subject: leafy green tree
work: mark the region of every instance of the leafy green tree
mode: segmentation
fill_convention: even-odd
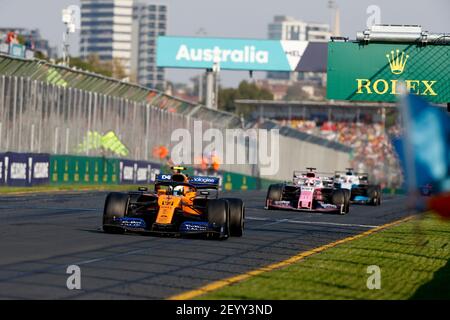
[[[123,66],[120,60],[115,59],[108,61],[101,61],[98,55],[94,54],[90,54],[86,59],[82,59],[79,57],[70,57],[69,62],[70,67],[74,67],[82,70],[103,75],[107,77],[112,77],[120,80],[126,77],[127,75]],[[57,63],[62,62],[61,58]]]
[[[219,94],[219,109],[226,111],[233,112],[235,111],[235,101],[238,95],[238,90],[233,88],[226,88],[224,89],[220,89]]]
[[[248,81],[242,81],[239,85],[237,89],[233,88],[220,89],[219,94],[219,109],[231,112],[242,113],[246,114],[253,109],[249,106],[241,106],[237,111],[235,100],[243,99],[256,100],[273,100],[273,94],[268,90],[263,88],[259,88],[256,84],[247,82]]]
[[[309,95],[303,89],[302,91],[302,87],[298,85],[293,85],[288,87],[284,100],[291,101],[298,101],[307,100],[309,99]]]

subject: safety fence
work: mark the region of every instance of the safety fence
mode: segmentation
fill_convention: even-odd
[[[39,82],[42,82],[59,87],[76,89],[107,96],[115,98],[121,98],[130,101],[148,104],[157,108],[193,117],[200,120],[213,121],[229,127],[237,127],[241,126],[241,120],[233,114],[221,111],[213,110],[207,108],[166,94],[162,92],[144,87],[139,85],[110,78],[97,74],[53,64],[46,61],[38,60],[29,60],[12,57],[4,54],[0,54],[0,75],[11,77],[25,78]]]
[[[114,151],[97,147],[92,137],[106,135],[111,132],[127,149],[120,156],[138,160],[151,161],[161,160],[154,155],[154,149],[162,145],[170,151],[177,142],[171,141],[172,133],[179,128],[193,134],[195,125],[201,123],[202,133],[211,128],[223,131],[229,128],[230,122],[208,115],[215,112],[201,110],[201,119],[195,116],[199,107],[193,107],[190,114],[179,113],[174,110],[159,107],[151,104],[74,88],[68,88],[22,77],[0,76],[0,150],[20,153],[22,152],[111,157],[117,155]],[[251,175],[254,171],[254,166],[248,165],[234,166],[233,171]],[[193,149],[191,159],[195,157]]]
[[[155,182],[156,174],[167,172],[168,168],[158,163],[153,162],[101,157],[96,157],[26,153],[7,152],[0,155],[0,186],[22,187],[44,185],[80,185],[147,185]],[[222,190],[230,191],[235,190],[255,190],[267,188],[272,181],[230,172],[220,171],[214,174],[220,178]],[[194,174],[199,174],[192,169],[187,173]]]
[[[19,59],[0,55],[0,152],[30,153],[99,158],[123,158],[152,163],[169,163],[171,152],[180,141],[173,142],[172,135],[177,129],[184,129],[191,141],[191,162],[199,158],[195,146],[200,140],[201,152],[210,142],[202,140],[208,129],[218,130],[223,137],[227,136],[227,129],[251,128],[235,115],[210,109],[181,100],[151,89],[86,72],[49,64],[43,61]],[[348,151],[334,146],[320,144],[277,127],[280,131],[280,170],[264,178],[273,180],[290,179],[293,171],[309,166],[315,166],[322,170],[332,171],[348,167],[349,157]],[[236,160],[221,165],[220,170],[231,174],[223,178],[224,183],[245,187],[261,184],[261,170],[255,158],[258,153],[258,143],[242,134],[235,139],[224,141],[225,150],[237,150],[233,154],[245,155],[249,161],[243,163]],[[158,154],[162,145],[168,152],[164,157]],[[200,137],[195,135],[200,121],[202,129]],[[97,170],[104,170],[100,163]],[[108,137],[116,140],[104,140]]]

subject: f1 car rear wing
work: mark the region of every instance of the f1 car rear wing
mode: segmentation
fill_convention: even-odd
[[[172,180],[172,175],[170,174],[160,174],[156,176],[156,180],[157,184],[159,182],[171,182]]]
[[[194,176],[191,177],[188,177],[187,185],[188,184],[200,189],[204,188],[219,189],[220,179],[219,177]],[[179,184],[179,182],[173,180],[173,175],[169,174],[161,174],[156,176],[156,183],[165,184],[170,184],[172,183]]]
[[[354,172],[354,171],[336,171],[334,176],[335,178],[339,178],[343,176],[349,175],[350,172],[352,173],[352,175],[356,176],[361,180],[368,180],[369,174],[367,173]]]
[[[189,178],[189,183],[196,187],[201,188],[218,188],[220,183],[220,178],[218,177],[195,176],[194,176],[190,177]]]
[[[311,171],[294,171],[293,176],[293,183],[297,185],[298,183],[302,181],[302,179],[312,178],[316,178],[321,180],[325,186],[333,185],[334,181],[334,175],[331,173],[314,172],[310,170]]]
[[[334,174],[332,173],[321,172],[303,171],[294,171],[293,176],[294,179],[309,177],[312,178],[319,178],[323,180],[333,180],[334,176]]]

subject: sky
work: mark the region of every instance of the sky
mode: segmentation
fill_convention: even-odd
[[[274,15],[288,15],[307,22],[318,22],[331,23],[331,14],[327,6],[329,0],[156,0],[152,1],[144,0],[143,2],[168,4],[168,35],[191,36],[198,34],[214,37],[224,37],[266,39],[267,35],[267,26],[272,20]],[[380,9],[382,24],[421,24],[424,30],[438,33],[443,32],[450,33],[450,0],[335,0],[340,9],[341,27],[341,35],[354,39],[357,31],[363,31],[366,27],[366,23],[369,15],[365,12],[370,5],[377,5]],[[43,37],[47,38],[53,46],[61,47],[62,36],[65,27],[61,21],[61,10],[70,5],[79,5],[79,0],[0,0],[0,27],[20,27],[39,28]],[[223,86],[236,86],[242,79],[249,79],[248,72],[223,71],[221,77]],[[176,82],[185,82],[202,71],[196,70],[184,70],[168,69],[167,74],[168,80]],[[78,35],[72,35],[69,43],[72,55],[78,55]],[[255,78],[263,77],[265,73],[254,73]]]

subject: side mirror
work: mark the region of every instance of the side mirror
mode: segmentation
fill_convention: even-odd
[[[138,190],[139,191],[143,192],[147,192],[148,191],[148,187],[139,187]]]

